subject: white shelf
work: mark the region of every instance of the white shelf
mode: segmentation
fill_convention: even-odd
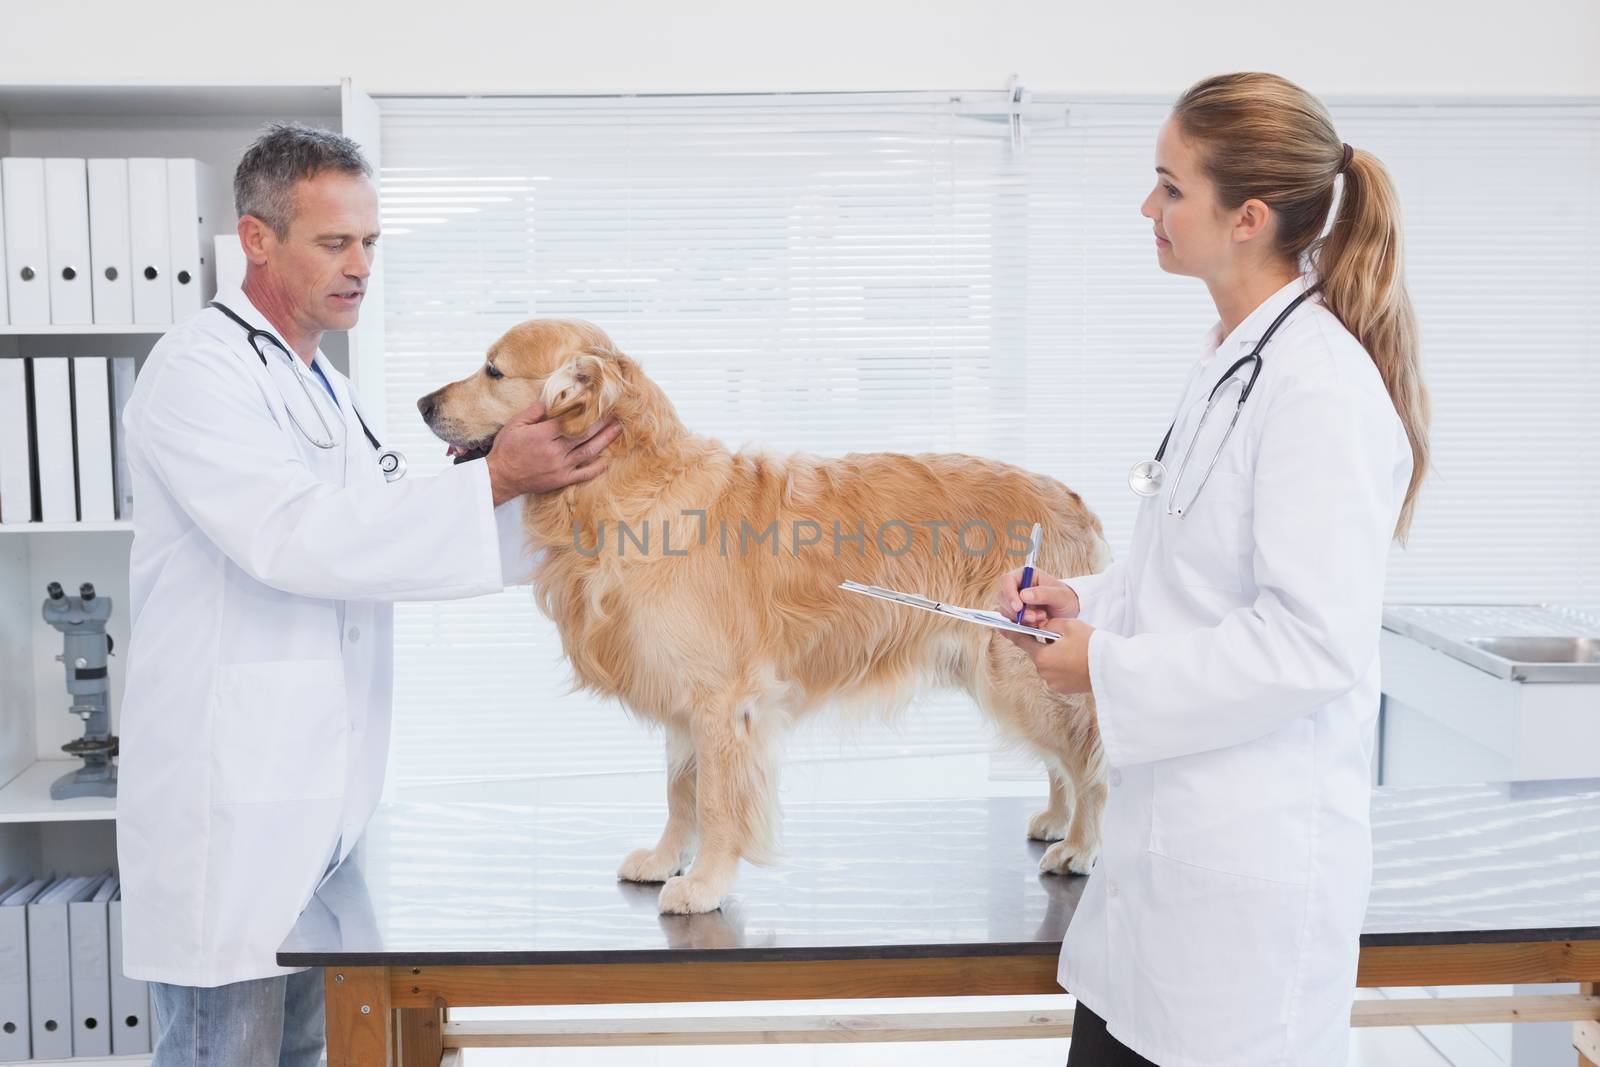
[[[72,325],[32,325],[0,324],[0,335],[27,336],[77,336],[100,335],[155,336],[163,334],[172,329],[175,323],[165,324],[133,325],[84,324]]]
[[[85,797],[62,800],[50,799],[50,784],[58,778],[82,764],[79,760],[37,760],[0,789],[0,823],[35,823],[114,820],[116,803],[114,798]]]
[[[0,524],[0,535],[9,533],[16,534],[97,533],[131,533],[133,529],[132,522],[119,520],[110,522],[61,522],[49,523],[37,522],[10,524]]]

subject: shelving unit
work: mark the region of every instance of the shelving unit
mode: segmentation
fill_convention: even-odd
[[[87,580],[112,601],[111,705],[114,730],[119,731],[129,616],[128,567],[132,522],[106,523],[35,523],[0,526],[0,877],[25,873],[93,873],[116,865],[115,799],[50,800],[49,784],[77,764],[62,757],[60,746],[82,732],[65,689],[60,636],[39,615],[46,584],[53,579],[72,589]],[[210,164],[218,178],[202,207],[213,234],[233,229],[231,178],[243,150],[266,122],[291,120],[341,131],[359,141],[376,168],[380,162],[378,111],[374,102],[348,81],[327,85],[138,86],[67,86],[0,84],[0,156],[60,157],[192,157]],[[72,325],[22,326],[0,323],[0,357],[87,355],[135,356],[139,364],[169,325]],[[326,337],[323,351],[353,379],[368,411],[382,411],[383,333],[380,272],[368,284],[375,296],[359,328],[346,337]],[[76,1066],[144,1067],[149,1056],[62,1060]]]

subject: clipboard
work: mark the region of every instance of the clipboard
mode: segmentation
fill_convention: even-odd
[[[881,587],[848,581],[840,582],[839,588],[864,595],[996,629],[1033,636],[1048,641],[1058,640],[1061,634],[1016,623],[997,612],[946,604],[915,594],[901,592]]]

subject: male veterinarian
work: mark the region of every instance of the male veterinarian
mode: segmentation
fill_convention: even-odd
[[[564,439],[532,408],[500,432],[485,460],[461,463],[435,476],[388,479],[347,380],[318,349],[324,332],[354,327],[370,275],[380,223],[371,168],[353,141],[320,130],[274,125],[246,151],[234,178],[238,231],[248,262],[243,284],[164,336],[144,365],[124,417],[137,511],[131,561],[132,637],[122,721],[118,848],[124,894],[125,971],[152,984],[156,1067],[312,1067],[323,1046],[321,974],[276,967],[275,952],[320,881],[355,846],[380,796],[389,735],[392,680],[392,600],[468,597],[527,577],[519,531],[522,494],[550,491],[599,473],[614,426],[580,442]]]

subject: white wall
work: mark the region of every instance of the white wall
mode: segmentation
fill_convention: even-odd
[[[0,81],[46,84],[99,83],[189,84],[326,83],[348,75],[373,93],[824,90],[999,87],[1015,72],[1029,87],[1110,94],[1173,94],[1203,75],[1234,69],[1274,69],[1320,94],[1600,95],[1600,4],[1592,0],[1523,0],[1515,6],[1463,0],[1341,0],[1325,4],[1258,0],[1149,0],[1127,4],[1032,0],[990,5],[973,0],[814,0],[779,4],[757,0],[398,0],[388,3],[287,0],[250,4],[165,0],[130,3],[56,0],[6,4],[0,43]]]

